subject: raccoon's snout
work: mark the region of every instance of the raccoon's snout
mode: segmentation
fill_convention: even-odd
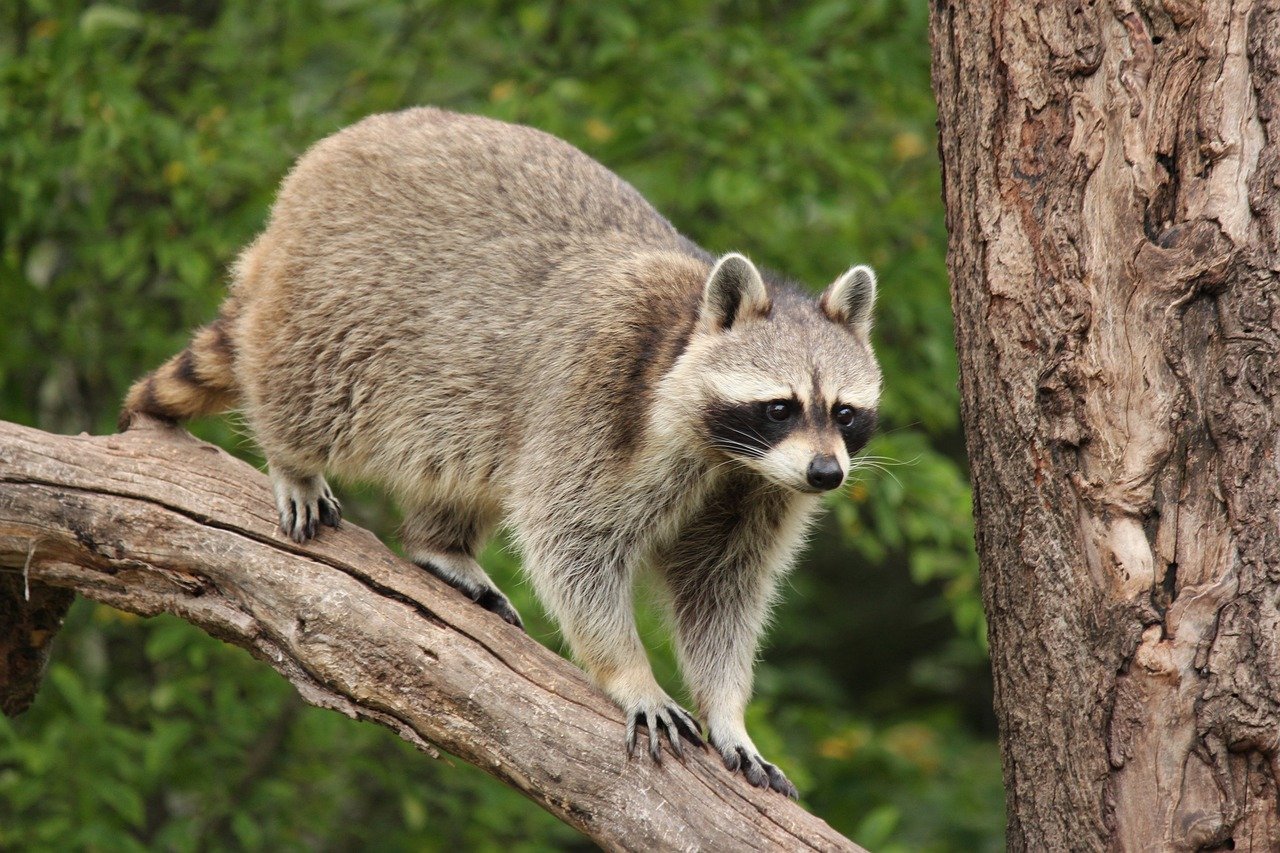
[[[844,471],[835,456],[828,454],[820,454],[814,456],[808,467],[807,474],[808,483],[816,489],[829,490],[839,487],[844,479]]]

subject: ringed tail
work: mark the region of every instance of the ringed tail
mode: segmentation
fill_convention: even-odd
[[[146,415],[163,421],[176,422],[224,411],[235,406],[239,395],[233,372],[234,344],[229,333],[230,318],[224,310],[224,314],[212,323],[198,330],[188,346],[157,369],[134,383],[125,398],[118,425],[120,431],[127,430],[136,415]]]

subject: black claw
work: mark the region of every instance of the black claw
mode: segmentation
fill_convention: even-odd
[[[755,757],[746,752],[744,748],[738,747],[737,752],[740,758],[742,769],[744,774],[749,782],[758,787],[768,787],[769,783],[768,777],[756,761]]]
[[[523,623],[517,611],[512,607],[507,599],[498,591],[492,588],[483,590],[472,596],[473,600],[482,607],[494,613],[510,624],[523,630]]]
[[[699,737],[689,714],[677,705],[672,704],[662,707],[656,711],[638,710],[632,713],[628,719],[627,732],[627,747],[628,757],[634,754],[637,726],[643,726],[647,731],[649,742],[649,754],[656,763],[662,763],[662,755],[661,736],[664,731],[672,752],[683,761],[685,753],[681,738],[685,737],[698,746],[705,749],[705,742]]]
[[[671,720],[664,720],[664,728],[666,732],[668,741],[672,750],[679,759],[683,760],[684,756],[680,732],[677,726]]]
[[[524,632],[525,629],[522,620],[517,611],[508,605],[505,611],[498,612],[498,615],[508,623]]]
[[[792,799],[798,799],[798,792],[795,787],[776,766],[769,763],[760,756],[750,752],[743,747],[731,746],[719,746],[712,737],[709,743],[719,751],[726,769],[734,773],[741,771],[749,783],[762,789],[771,789]]]
[[[770,788],[780,793],[786,793],[786,789],[790,784],[784,775],[773,765],[761,759],[760,763],[767,775]]]
[[[289,510],[281,516],[281,529],[284,534],[290,538],[294,538],[294,532],[297,512],[296,503],[292,500],[289,501]]]
[[[672,708],[672,714],[673,722],[679,733],[689,740],[696,746],[705,749],[706,745],[699,733],[699,723],[682,709]]]
[[[341,522],[341,505],[326,488],[315,500],[303,503],[294,498],[289,499],[288,508],[280,513],[280,530],[290,539],[298,543],[304,543],[316,536],[321,525],[337,528]]]
[[[683,751],[678,730],[673,723],[674,708],[669,706],[659,710],[656,714],[657,723],[660,725],[661,731],[665,733],[669,745],[672,751],[678,758],[683,759]]]
[[[319,511],[319,519],[320,523],[330,527],[339,528],[341,524],[341,507],[337,500],[330,496],[321,498],[318,505]]]

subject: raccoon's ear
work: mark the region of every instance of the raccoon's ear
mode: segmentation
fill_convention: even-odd
[[[855,333],[865,336],[871,331],[872,313],[876,296],[876,275],[869,266],[859,265],[851,268],[837,279],[820,297],[819,305],[826,316],[835,322],[849,326]]]
[[[744,320],[769,315],[772,305],[760,273],[750,260],[740,254],[730,253],[721,258],[711,272],[705,285],[699,322],[711,331],[724,331]]]

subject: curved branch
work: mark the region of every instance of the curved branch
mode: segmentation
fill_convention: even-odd
[[[277,536],[275,512],[262,473],[182,431],[144,422],[122,435],[66,437],[0,422],[0,567],[0,611],[44,608],[39,631],[15,619],[0,627],[0,698],[34,694],[39,665],[5,666],[5,658],[38,662],[68,590],[137,614],[173,613],[232,645],[244,647],[285,676],[309,703],[382,724],[432,754],[444,749],[524,793],[554,815],[611,849],[858,850],[829,826],[777,794],[754,789],[705,752],[656,765],[646,757],[625,757],[622,715],[576,668],[386,549],[372,534],[349,523],[304,547]],[[34,597],[14,602],[27,586]]]

